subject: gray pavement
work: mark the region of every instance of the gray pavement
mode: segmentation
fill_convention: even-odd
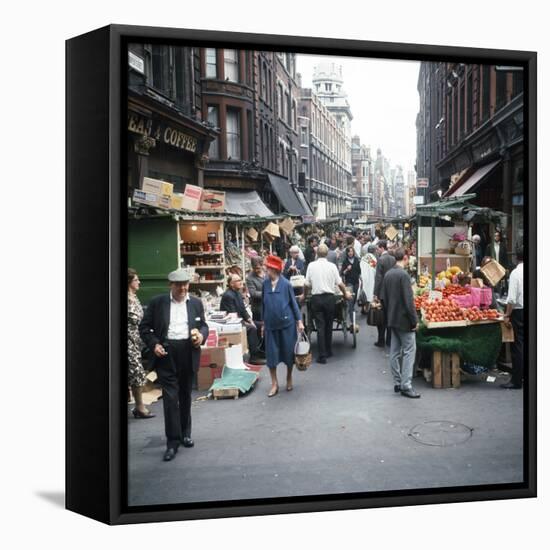
[[[498,385],[504,378],[489,383],[473,377],[463,382],[461,389],[432,389],[420,376],[412,382],[423,397],[414,400],[395,394],[386,352],[374,346],[375,330],[365,325],[362,318],[357,350],[343,344],[342,334],[335,334],[334,357],[325,365],[313,364],[306,373],[295,371],[293,392],[284,391],[285,372],[281,368],[279,375],[281,390],[277,396],[268,399],[269,375],[265,367],[253,392],[237,400],[195,401],[192,408],[194,449],[181,448],[175,459],[168,463],[161,461],[165,446],[161,401],[151,406],[157,417],[150,420],[135,420],[129,416],[129,505],[142,505],[290,496],[518,482],[523,479],[523,391],[502,390]],[[408,435],[411,428],[423,422],[444,420],[464,424],[473,429],[472,436],[465,442],[455,446],[439,447],[418,443]],[[195,392],[196,398],[207,392]]]

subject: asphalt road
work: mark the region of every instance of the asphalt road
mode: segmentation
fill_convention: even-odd
[[[239,400],[195,401],[192,408],[194,449],[181,448],[174,461],[162,462],[165,444],[161,401],[151,406],[157,417],[150,420],[134,420],[129,413],[129,505],[160,504],[307,495],[518,482],[523,481],[523,391],[502,390],[498,385],[504,378],[491,383],[472,377],[464,381],[460,389],[433,389],[420,376],[413,381],[422,398],[413,400],[394,393],[387,352],[373,346],[376,332],[362,321],[357,350],[344,345],[341,333],[335,335],[334,356],[326,365],[313,364],[307,372],[295,372],[293,392],[284,391],[285,371],[278,372],[282,391],[276,396],[268,399],[269,374],[264,367],[255,388]],[[432,421],[450,421],[452,434],[462,423],[474,431],[463,428],[467,440],[451,446],[433,446],[417,442],[409,433],[414,426]],[[434,425],[420,426],[419,432]],[[196,391],[195,397],[206,394]]]

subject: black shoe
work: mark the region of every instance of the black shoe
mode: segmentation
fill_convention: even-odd
[[[333,357],[333,353],[332,352],[328,352],[327,354],[327,358],[329,358]]]
[[[419,398],[422,396],[413,389],[411,388],[406,390],[401,390],[401,395],[405,396],[409,398]]]
[[[501,388],[506,389],[522,389],[522,386],[520,385],[514,384],[510,382],[511,383],[501,384],[500,386]]]
[[[249,363],[256,365],[264,365],[266,364],[266,360],[265,358],[257,357],[252,357],[249,359]]]
[[[324,364],[328,363],[327,362],[326,358],[318,358],[317,361],[317,363]]]
[[[177,453],[177,448],[173,447],[166,449],[163,458],[164,461],[170,461],[174,459]]]
[[[373,344],[377,347],[385,347],[385,344],[377,341],[378,342],[376,342]]]
[[[395,393],[399,393],[401,391],[400,389],[400,385],[394,385],[394,391]]]
[[[187,448],[190,448],[194,446],[194,441],[189,437],[184,437],[182,440],[182,445]]]
[[[139,410],[135,408],[131,410],[134,417],[134,418],[139,419],[147,419],[155,417],[155,414],[151,413],[152,412],[144,413],[139,411]]]

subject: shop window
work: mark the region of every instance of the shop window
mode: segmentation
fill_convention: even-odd
[[[240,111],[236,109],[228,109],[226,119],[226,130],[227,152],[228,160],[241,160],[241,149],[240,126]]]
[[[218,106],[209,105],[207,108],[207,121],[211,124],[218,129],[220,125],[219,122],[219,111]],[[217,136],[214,141],[210,143],[209,152],[209,157],[212,159],[219,159],[219,139]]]
[[[225,80],[235,82],[239,82],[239,73],[238,54],[238,50],[224,50],[224,66]]]
[[[217,50],[214,48],[206,48],[205,52],[206,68],[206,78],[217,78],[218,74],[217,73]]]

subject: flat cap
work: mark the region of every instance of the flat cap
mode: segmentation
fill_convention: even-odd
[[[168,278],[169,282],[189,282],[191,279],[191,274],[188,269],[180,268],[176,270],[169,273]]]

